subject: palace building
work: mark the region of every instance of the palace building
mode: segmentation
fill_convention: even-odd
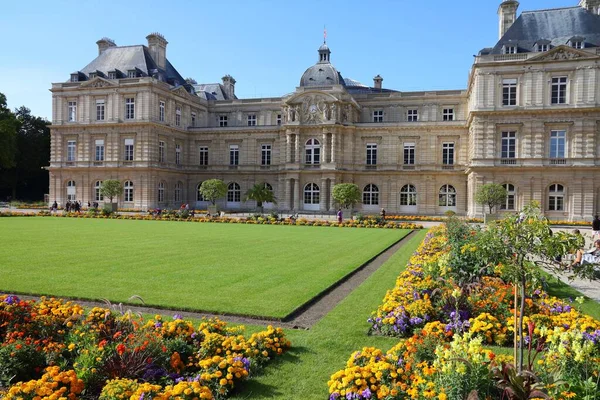
[[[68,82],[52,84],[53,115],[50,172],[50,201],[103,201],[98,189],[104,179],[119,179],[125,190],[118,200],[121,209],[178,208],[183,202],[201,210],[208,206],[197,190],[203,181],[214,178],[225,180],[229,189],[220,206],[228,210],[254,210],[254,202],[243,202],[245,191],[258,182],[273,189],[279,202],[269,205],[274,210],[314,213],[334,212],[333,185],[352,181],[363,190],[363,202],[356,207],[364,213],[376,213],[383,207],[389,214],[438,215],[451,210],[461,215],[481,216],[484,210],[474,202],[474,193],[484,183],[500,183],[509,191],[503,212],[515,212],[534,199],[540,203],[550,219],[581,220],[600,212],[600,0],[582,0],[575,7],[518,12],[519,1],[505,0],[499,6],[499,41],[492,47],[481,50],[474,60],[465,89],[417,92],[387,89],[378,74],[369,85],[345,77],[333,66],[330,48],[324,43],[318,50],[317,62],[304,72],[294,93],[276,98],[238,99],[235,94],[235,78],[225,74],[221,83],[203,84],[183,78],[167,58],[167,40],[157,32],[147,36],[147,45],[119,46],[107,37],[98,41],[98,56],[85,67],[72,73]]]

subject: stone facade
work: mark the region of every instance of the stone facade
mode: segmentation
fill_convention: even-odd
[[[504,183],[511,193],[503,212],[515,212],[532,199],[540,202],[550,218],[570,220],[588,219],[600,210],[599,131],[600,112],[599,57],[595,47],[576,48],[559,44],[537,51],[495,52],[485,48],[475,60],[466,90],[419,92],[404,92],[382,89],[382,78],[376,75],[372,88],[341,76],[331,64],[328,46],[320,47],[318,62],[306,71],[294,93],[282,98],[236,99],[234,78],[225,75],[222,84],[199,85],[182,79],[166,59],[167,40],[157,34],[150,34],[147,46],[136,46],[157,60],[145,69],[111,72],[116,66],[106,65],[117,51],[124,51],[107,38],[98,41],[99,57],[81,71],[72,74],[70,82],[53,84],[53,115],[50,178],[50,201],[66,202],[68,198],[95,202],[98,183],[105,179],[119,179],[130,190],[119,198],[120,207],[140,209],[178,207],[182,202],[203,210],[208,205],[198,196],[198,185],[205,180],[219,177],[231,186],[220,207],[231,210],[253,210],[256,204],[243,201],[244,194],[254,183],[270,184],[279,202],[266,207],[284,211],[327,213],[336,209],[331,193],[334,184],[352,181],[364,190],[363,203],[357,207],[364,213],[377,213],[384,207],[389,214],[438,215],[450,210],[462,215],[481,216],[484,210],[473,202],[474,193],[483,183]],[[515,21],[518,1],[504,1],[499,10],[501,35],[511,35]],[[587,1],[581,9],[597,17]]]

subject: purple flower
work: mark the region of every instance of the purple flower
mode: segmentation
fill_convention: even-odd
[[[154,328],[161,328],[162,326],[162,322],[158,321],[159,322],[156,322],[154,326],[156,327]]]
[[[340,397],[339,393],[335,392],[332,395],[331,393],[329,400],[336,400]]]
[[[173,317],[174,320],[181,320],[184,318],[179,314],[175,314]]]
[[[142,393],[139,397],[139,399],[137,400],[144,400],[145,393]]]
[[[5,303],[9,305],[12,305],[19,302],[20,300],[17,296],[13,295],[8,295],[4,300]]]
[[[370,392],[369,388],[366,388],[361,394],[361,396],[365,399],[370,399],[372,395],[371,390]]]

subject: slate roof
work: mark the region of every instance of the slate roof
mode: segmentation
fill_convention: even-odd
[[[137,69],[141,72],[142,76],[155,76],[160,80],[175,86],[185,85],[188,90],[190,89],[185,80],[167,59],[165,69],[158,68],[151,56],[148,48],[143,45],[135,45],[133,46],[120,46],[110,47],[105,50],[96,58],[79,71],[87,75],[92,72],[100,71],[107,75],[109,71],[119,70],[126,75],[129,70]]]
[[[209,84],[194,84],[193,86],[197,95],[202,98],[206,100],[230,100],[225,93],[223,85],[219,83],[213,83]]]
[[[593,13],[581,7],[574,7],[523,12],[491,51],[490,54],[502,54],[503,45],[516,45],[519,52],[527,52],[534,51],[534,44],[541,39],[549,40],[552,47],[567,44],[569,40],[575,36],[584,37],[585,47],[600,47],[600,16]]]

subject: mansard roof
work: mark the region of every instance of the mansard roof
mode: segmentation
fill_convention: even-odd
[[[188,86],[185,80],[167,59],[165,69],[159,68],[151,56],[147,47],[143,45],[135,45],[133,46],[115,46],[107,48],[96,58],[80,71],[89,76],[89,73],[100,71],[107,75],[109,71],[119,70],[125,74],[130,70],[139,70],[143,76],[153,76],[160,80],[175,86],[183,85]]]
[[[542,39],[549,40],[552,46],[566,45],[574,36],[579,36],[584,38],[585,47],[600,47],[600,16],[593,13],[581,7],[562,8],[523,12],[491,51],[491,54],[502,54],[502,50],[505,45],[517,46],[519,50],[534,51],[534,44]]]
[[[222,84],[218,83],[211,83],[207,84],[194,84],[193,86],[197,95],[202,98],[206,100],[230,100],[227,95]]]

